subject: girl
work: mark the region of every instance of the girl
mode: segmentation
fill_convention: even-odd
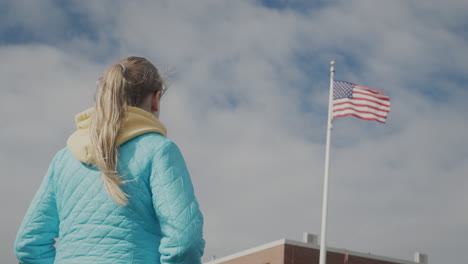
[[[20,227],[15,244],[15,253],[20,262],[25,264],[68,263],[146,263],[201,263],[205,243],[202,237],[203,219],[184,160],[177,146],[166,138],[166,127],[158,120],[160,109],[160,99],[165,90],[163,81],[156,67],[146,59],[138,57],[129,57],[111,66],[105,73],[98,87],[95,107],[76,115],[77,131],[68,138],[67,147],[56,154],[43,181],[30,206]],[[55,237],[60,241],[55,248]]]

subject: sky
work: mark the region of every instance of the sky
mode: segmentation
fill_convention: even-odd
[[[110,65],[130,55],[145,56],[162,70],[171,86],[162,101],[161,120],[168,128],[168,135],[181,149],[190,171],[196,194],[205,218],[204,235],[207,242],[203,260],[208,261],[215,254],[218,258],[282,238],[301,240],[303,231],[320,235],[330,60],[336,61],[336,79],[352,82],[383,91],[390,96],[392,106],[386,125],[350,117],[335,119],[332,137],[328,227],[328,246],[412,261],[415,251],[428,254],[430,263],[468,263],[468,153],[468,103],[468,2],[459,0],[394,1],[216,0],[130,1],[54,0],[0,0],[0,105],[2,126],[0,139],[1,199],[0,258],[2,263],[16,263],[13,253],[13,244],[20,222],[55,153],[65,146],[67,138],[75,130],[74,115],[92,106],[96,81]]]

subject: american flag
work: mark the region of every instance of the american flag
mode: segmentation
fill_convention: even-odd
[[[371,120],[385,123],[388,114],[390,110],[390,98],[385,94],[379,90],[367,88],[360,85],[342,81],[334,81],[333,94],[333,118],[348,116],[353,116],[365,120]]]

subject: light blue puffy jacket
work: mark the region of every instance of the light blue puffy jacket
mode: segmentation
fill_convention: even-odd
[[[98,170],[78,161],[66,147],[55,155],[48,171],[25,216],[18,233],[15,245],[15,253],[20,262],[26,264],[52,264],[127,263],[187,263],[194,264],[201,263],[205,242],[202,237],[203,218],[196,200],[191,180],[183,158],[177,146],[165,137],[155,133],[147,133],[134,138],[120,146],[119,173],[124,176],[123,180],[132,180],[122,186],[123,190],[130,195],[128,206],[118,207],[105,190]],[[59,238],[58,245],[54,248],[55,238]]]

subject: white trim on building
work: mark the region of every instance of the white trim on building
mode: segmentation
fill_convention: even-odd
[[[284,239],[279,240],[262,245],[246,250],[224,257],[207,262],[204,264],[219,264],[226,261],[234,259],[254,253],[267,249],[282,245],[291,245],[315,249],[320,250],[320,246],[318,244],[306,243],[292,240]],[[363,253],[355,251],[351,251],[346,249],[327,247],[327,252],[331,252],[345,254],[346,251],[351,256],[355,256],[384,261],[393,262],[404,264],[418,264],[422,262],[417,262],[376,255],[368,253]]]

